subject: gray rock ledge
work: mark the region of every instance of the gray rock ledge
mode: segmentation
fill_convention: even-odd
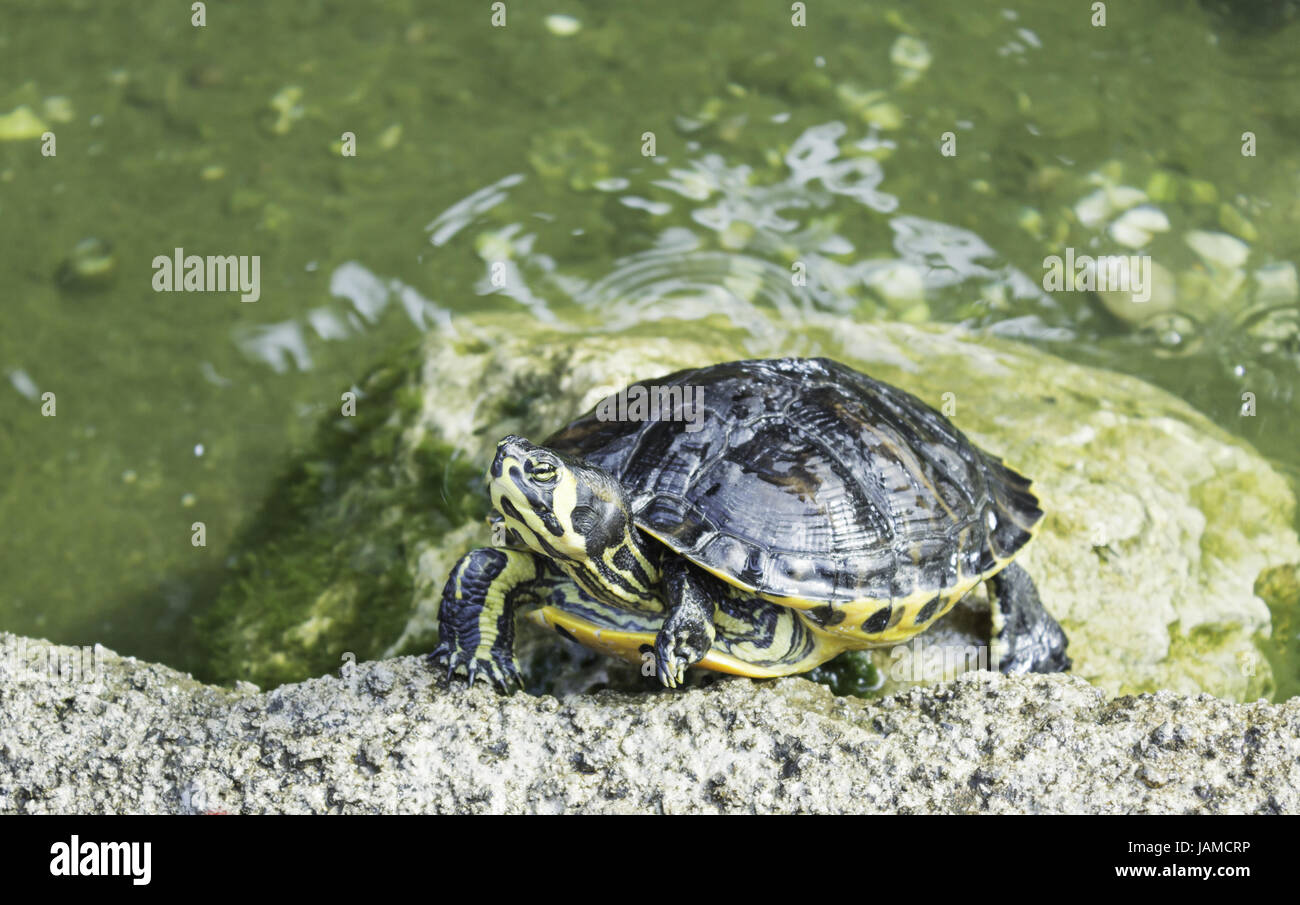
[[[485,686],[446,685],[416,656],[355,665],[348,677],[327,676],[261,693],[247,683],[231,689],[205,685],[166,667],[119,656],[99,646],[84,652],[0,633],[0,813],[327,812],[1300,812],[1300,697],[1279,705],[1160,693],[1110,699],[1081,679],[1067,676],[1004,677],[980,672],[873,702],[835,697],[823,686],[795,678],[763,683],[732,679],[680,693],[598,694],[566,698],[497,695]]]

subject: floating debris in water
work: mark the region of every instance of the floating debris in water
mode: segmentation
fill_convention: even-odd
[[[39,398],[39,389],[30,376],[22,369],[9,370],[8,376],[13,387],[22,395],[33,402]]]
[[[105,240],[90,236],[78,242],[70,255],[60,267],[58,274],[58,282],[79,289],[96,289],[104,287],[111,282],[116,270],[116,260],[111,243]]]
[[[581,30],[581,22],[572,16],[560,14],[553,14],[545,17],[544,22],[545,26],[552,34],[563,37],[571,36]]]
[[[1167,202],[1175,199],[1175,186],[1173,176],[1166,170],[1156,170],[1149,179],[1145,191],[1152,201]]]
[[[891,62],[900,69],[900,83],[905,86],[915,83],[929,68],[932,62],[932,55],[923,41],[910,35],[900,35],[891,47],[890,56]]]
[[[43,102],[43,111],[46,117],[53,122],[60,123],[67,123],[73,121],[75,114],[73,106],[69,98],[57,95],[48,97]]]
[[[395,147],[400,142],[403,132],[403,126],[399,123],[395,123],[386,128],[376,139],[376,143],[381,150],[390,150]]]
[[[895,41],[891,49],[891,62],[898,66],[921,71],[928,69],[932,61],[932,57],[926,44],[919,39],[908,35],[901,35]]]
[[[1187,183],[1187,188],[1190,199],[1193,203],[1212,204],[1218,201],[1218,191],[1214,184],[1204,180],[1194,179]]]
[[[1226,202],[1220,206],[1219,223],[1223,229],[1247,242],[1257,241],[1259,237],[1258,231],[1254,225],[1248,220],[1234,207]]]
[[[586,130],[575,128],[558,128],[534,136],[527,154],[527,159],[539,177],[549,184],[564,184],[576,191],[587,191],[611,175],[609,162],[613,152],[608,146],[592,137]]]
[[[274,121],[269,123],[269,130],[272,134],[282,136],[289,132],[294,122],[303,117],[304,109],[300,102],[303,96],[303,89],[295,84],[284,88],[271,98],[269,103],[270,109],[276,113]]]
[[[1022,207],[1018,213],[1017,222],[1022,229],[1035,238],[1043,238],[1043,218],[1041,212],[1034,208],[1028,207]]]
[[[26,105],[21,105],[11,112],[7,114],[0,115],[0,141],[8,141],[27,140],[39,137],[50,128]]]
[[[886,99],[886,92],[879,90],[864,91],[850,84],[844,83],[837,87],[836,94],[843,106],[865,122],[887,131],[899,130],[903,124],[903,115],[898,106]]]

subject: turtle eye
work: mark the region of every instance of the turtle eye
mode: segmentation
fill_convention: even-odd
[[[556,469],[550,464],[543,462],[536,462],[531,467],[531,477],[536,481],[540,483],[547,484],[552,483],[556,478]]]

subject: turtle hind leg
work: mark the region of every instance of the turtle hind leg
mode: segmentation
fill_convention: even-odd
[[[990,579],[993,610],[992,666],[1004,673],[1011,674],[1060,672],[1069,670],[1072,662],[1066,653],[1068,639],[1058,623],[1044,608],[1031,578],[1019,565],[1011,563]]]
[[[533,553],[510,549],[485,547],[473,550],[463,556],[452,569],[443,590],[439,614],[440,643],[429,656],[433,663],[445,667],[449,678],[460,668],[464,667],[470,686],[480,674],[504,690],[524,685],[513,653],[516,606],[535,583],[545,575],[545,567]]]

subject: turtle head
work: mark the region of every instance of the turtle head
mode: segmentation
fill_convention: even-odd
[[[634,530],[626,493],[610,473],[513,435],[500,440],[487,479],[493,505],[507,524],[532,550],[562,563],[601,559],[604,552],[625,542]]]

